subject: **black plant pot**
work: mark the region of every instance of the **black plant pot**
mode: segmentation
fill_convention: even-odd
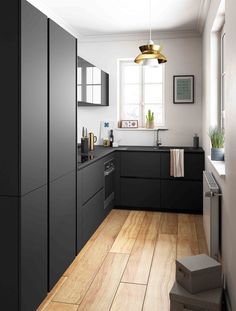
[[[216,161],[224,161],[224,148],[211,148],[211,160]]]

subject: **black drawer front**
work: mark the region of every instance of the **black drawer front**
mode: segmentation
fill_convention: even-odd
[[[82,204],[84,204],[97,192],[102,188],[104,187],[104,160],[100,160],[87,167],[82,170],[83,185],[82,188]]]
[[[195,154],[193,153],[185,153],[184,156],[184,175],[183,179],[200,180],[202,180],[202,176],[204,168],[204,153]],[[161,178],[174,178],[170,176],[170,153],[162,153],[161,156]]]
[[[153,178],[159,178],[160,176],[160,153],[154,152],[122,152],[121,155],[121,176],[128,177],[132,177]]]
[[[121,191],[121,204],[122,206],[142,208],[147,208],[160,209],[160,181],[156,180],[125,178],[121,178],[121,185],[120,183]]]
[[[161,201],[163,209],[183,211],[194,212],[202,212],[202,181],[193,181],[171,180],[162,180],[161,183]]]
[[[102,221],[104,216],[104,189],[101,190],[85,204],[82,208],[82,229],[83,243],[85,244],[95,231]]]

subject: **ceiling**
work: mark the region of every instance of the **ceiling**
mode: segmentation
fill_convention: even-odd
[[[136,34],[142,32],[146,32],[149,28],[149,0],[28,0],[34,5],[41,8],[55,16],[74,30],[79,36],[92,36],[126,34]],[[209,6],[210,0],[151,0],[151,6],[152,10],[151,17],[153,31],[163,32],[178,31],[195,31],[201,33],[204,22]]]

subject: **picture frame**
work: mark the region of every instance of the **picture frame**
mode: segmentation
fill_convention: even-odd
[[[121,128],[138,128],[138,120],[121,120],[120,125]]]
[[[176,104],[193,104],[194,102],[194,75],[176,75],[174,76],[173,77],[173,103]]]

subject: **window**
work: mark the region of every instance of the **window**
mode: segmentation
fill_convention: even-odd
[[[120,60],[119,65],[120,83],[119,87],[120,115],[121,120],[139,120],[139,127],[145,127],[147,113],[149,109],[154,113],[155,126],[164,126],[164,118],[163,81],[164,69],[163,65],[156,67],[140,66],[134,63],[133,60]]]
[[[220,124],[222,129],[224,130],[225,126],[225,31],[223,26],[221,33],[220,42]]]

